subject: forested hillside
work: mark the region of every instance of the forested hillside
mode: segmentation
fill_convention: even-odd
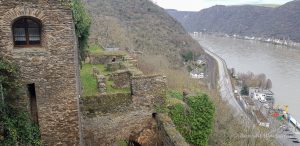
[[[133,49],[148,54],[157,55],[155,54],[163,55],[174,61],[181,60],[181,53],[185,50],[200,50],[200,46],[187,34],[182,26],[175,19],[170,16],[162,9],[148,0],[86,0],[87,7],[92,16],[93,21],[91,31],[91,42],[95,43],[99,43],[104,47],[116,47]]]
[[[194,12],[183,12],[171,10],[167,10],[173,17],[180,21],[187,31],[191,32],[198,31],[196,32],[203,31],[212,32],[223,33],[231,35],[236,34],[246,36],[251,36],[269,38],[285,39],[289,39],[296,42],[300,42],[300,20],[297,18],[300,18],[300,0],[296,0],[277,7],[245,5],[241,6],[215,6],[201,11],[196,13]]]

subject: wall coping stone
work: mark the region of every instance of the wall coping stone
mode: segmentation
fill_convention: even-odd
[[[185,140],[181,134],[176,130],[176,126],[175,125],[171,119],[170,117],[165,114],[161,113],[159,113],[158,115],[157,113],[156,120],[157,122],[160,127],[159,131],[163,129],[166,133],[170,141],[173,145],[174,146],[189,146],[189,145]]]

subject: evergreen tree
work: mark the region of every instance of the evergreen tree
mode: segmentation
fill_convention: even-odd
[[[249,94],[249,89],[247,85],[243,85],[242,89],[240,93],[242,94],[240,95],[244,95],[248,96]]]

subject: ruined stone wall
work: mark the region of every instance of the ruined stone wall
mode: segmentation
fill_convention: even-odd
[[[133,140],[144,146],[161,146],[160,142],[157,138],[156,131],[156,122],[152,117],[152,113],[147,110],[140,109],[138,110],[128,111],[123,113],[109,114],[102,116],[89,117],[85,117],[83,121],[83,126],[85,146],[109,146],[117,141],[124,140]]]
[[[103,75],[98,75],[96,76],[97,82],[97,88],[99,93],[101,94],[105,94],[107,90],[106,85],[106,77]]]
[[[131,94],[129,93],[117,93],[113,94],[103,94],[96,96],[86,97],[81,99],[81,110],[84,115],[100,115],[108,113],[121,112],[126,110],[132,102]]]
[[[133,99],[134,103],[143,106],[152,106],[156,104],[160,104],[164,103],[164,99],[166,95],[167,85],[165,76],[154,75],[152,76],[144,76],[132,77],[131,84],[131,90],[133,97]]]
[[[189,144],[185,142],[185,140],[181,135],[176,129],[176,127],[172,121],[167,115],[163,114],[159,114],[156,116],[157,128],[157,132],[163,144],[163,146],[189,146]]]
[[[79,92],[78,69],[77,45],[75,35],[75,30],[73,22],[72,13],[69,7],[62,5],[60,1],[56,0],[0,0],[0,55],[13,61],[19,65],[24,86],[27,84],[35,83],[38,117],[42,140],[44,145],[48,146],[63,145],[80,145],[80,127],[78,101]],[[41,21],[42,25],[41,36],[41,45],[33,47],[14,47],[12,29],[12,25],[15,20],[23,16],[35,18]]]
[[[116,60],[113,62],[119,62],[124,60],[124,59],[123,55],[91,55],[89,57],[90,59],[90,63],[93,64],[105,64],[112,63],[113,61],[114,58]]]
[[[130,87],[131,77],[131,73],[127,70],[121,70],[119,71],[118,71],[111,73],[110,79],[113,81],[116,88],[128,88]]]
[[[107,71],[113,72],[119,70],[123,70],[127,68],[122,64],[124,63],[120,62],[111,62],[113,63],[108,63],[106,66]]]

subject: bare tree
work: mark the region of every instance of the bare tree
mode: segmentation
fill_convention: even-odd
[[[272,81],[269,79],[268,78],[266,85],[266,89],[271,89],[272,87]]]

